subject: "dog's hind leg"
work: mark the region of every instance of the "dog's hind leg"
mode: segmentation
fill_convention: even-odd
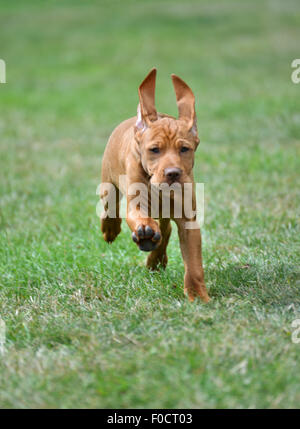
[[[162,236],[161,242],[158,248],[152,251],[148,256],[146,266],[151,270],[157,270],[160,266],[165,269],[167,264],[168,259],[167,254],[167,247],[171,233],[171,224],[170,219],[164,219],[160,219],[159,224]]]
[[[101,216],[101,230],[103,234],[104,240],[109,243],[112,243],[120,232],[121,230],[120,204],[121,194],[119,190],[116,186],[111,183],[104,183],[101,186],[100,196],[103,202],[104,210]]]

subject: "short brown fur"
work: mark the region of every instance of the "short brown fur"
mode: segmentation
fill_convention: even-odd
[[[178,120],[168,115],[157,113],[155,106],[155,91],[156,69],[152,69],[139,87],[139,98],[138,115],[123,122],[115,128],[109,140],[104,153],[102,164],[102,182],[113,184],[117,193],[125,194],[127,198],[127,222],[132,232],[133,239],[141,250],[152,250],[147,259],[147,265],[149,269],[156,269],[160,266],[167,267],[167,247],[171,231],[170,219],[161,219],[157,221],[152,218],[140,208],[129,209],[129,204],[133,197],[127,194],[128,185],[135,183],[143,183],[148,187],[155,184],[179,182],[180,184],[187,183],[194,183],[193,172],[194,154],[199,142],[196,125],[195,102],[192,90],[179,77],[172,75],[179,113]],[[205,303],[210,300],[206,289],[202,264],[201,236],[200,229],[185,229],[185,222],[196,219],[174,218],[171,211],[171,217],[177,225],[181,250],[185,267],[184,290],[192,302],[198,295]],[[117,237],[121,230],[121,219],[119,215],[119,201],[117,197],[116,206],[116,218],[110,217],[106,205],[101,221],[101,229],[105,240],[110,243]],[[119,183],[119,175],[127,175],[127,184]],[[193,192],[193,207],[196,206],[195,194]],[[107,198],[107,194],[102,193],[101,198]]]

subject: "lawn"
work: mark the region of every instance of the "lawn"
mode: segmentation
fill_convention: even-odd
[[[116,1],[0,1],[0,57],[6,61],[6,84],[0,84],[1,115],[0,120],[0,315],[6,326],[6,341],[0,357],[0,408],[87,407],[285,408],[300,407],[300,345],[292,342],[292,321],[300,318],[299,257],[300,86],[291,82],[291,61],[300,56],[300,9],[298,0],[250,1]],[[145,256],[132,241],[125,221],[122,233],[110,247],[103,241],[96,212],[96,188],[100,181],[101,157],[110,132],[122,120],[135,114],[138,100],[137,87],[152,66],[158,67],[157,102],[159,111],[176,115],[176,105],[170,75],[175,72],[192,87],[196,95],[200,144],[197,151],[195,175],[197,181],[205,183],[205,221],[202,229],[204,267],[212,303],[188,302],[183,293],[183,267],[175,225],[169,247],[169,265],[165,272],[149,273],[144,266]]]

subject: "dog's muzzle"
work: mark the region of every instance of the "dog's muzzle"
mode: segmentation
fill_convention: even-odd
[[[169,167],[164,170],[164,175],[169,183],[173,183],[179,180],[182,174],[182,170],[180,168],[174,167]]]

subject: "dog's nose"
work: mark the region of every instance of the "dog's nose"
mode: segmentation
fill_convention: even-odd
[[[168,180],[173,182],[177,180],[178,180],[182,173],[182,170],[179,168],[174,167],[170,167],[165,169],[164,172],[165,175]]]

